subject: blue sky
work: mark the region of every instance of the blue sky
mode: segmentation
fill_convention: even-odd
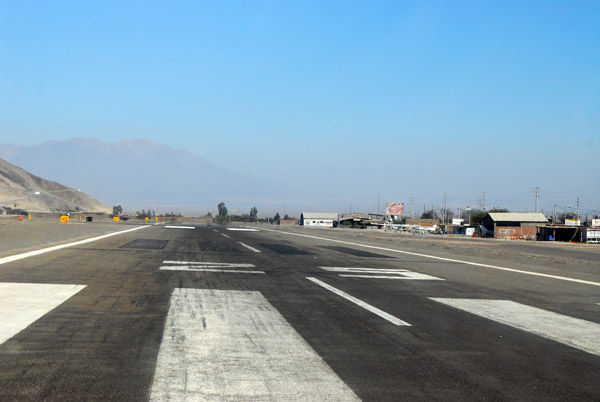
[[[539,185],[541,208],[574,205],[579,196],[584,210],[600,209],[600,8],[599,2],[506,1],[500,2],[461,1],[317,2],[305,1],[41,2],[0,2],[0,143],[26,145],[76,137],[91,137],[110,142],[142,137],[177,148],[187,149],[233,172],[288,182],[330,194],[337,209],[374,210],[379,192],[383,201],[406,202],[413,198],[416,206],[441,204],[445,194],[451,207],[477,204],[485,190],[487,206],[505,206],[516,211],[534,210],[534,188]]]

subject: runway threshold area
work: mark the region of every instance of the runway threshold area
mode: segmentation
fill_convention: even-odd
[[[241,230],[183,225],[132,231],[4,262],[0,270],[0,400],[132,400],[136,401],[249,400],[299,401],[404,400],[418,401],[509,400],[600,400],[600,386],[594,373],[600,369],[600,326],[594,313],[597,303],[586,283],[553,279],[548,275],[527,276],[532,283],[512,281],[519,269],[484,271],[443,258],[433,261],[415,254],[395,255],[366,252],[354,244],[327,246],[322,239],[314,237],[287,238],[261,229]],[[532,285],[538,289],[567,288],[556,292],[546,291],[556,302],[550,307],[544,298],[518,290]],[[555,311],[559,301],[579,306],[587,302],[589,306],[578,310]]]

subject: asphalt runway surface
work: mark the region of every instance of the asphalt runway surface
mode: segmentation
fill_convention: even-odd
[[[294,401],[600,401],[600,250],[596,247],[509,242],[399,237],[383,233],[262,226],[235,227],[184,225],[117,226],[107,235],[105,228],[94,229],[101,238],[84,241],[79,237],[47,251],[42,244],[26,249],[30,254],[3,252],[0,256],[0,401],[175,401],[186,400]]]

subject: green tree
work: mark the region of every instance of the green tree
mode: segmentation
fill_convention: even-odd
[[[120,215],[123,211],[123,209],[121,205],[116,205],[114,206],[113,207],[113,215]]]
[[[421,216],[421,219],[434,219],[434,217],[435,215],[433,210],[427,210],[429,211],[424,211]]]
[[[228,216],[228,211],[226,207],[224,202],[222,202],[218,204],[218,215],[223,218]]]
[[[256,221],[257,219],[257,214],[258,212],[256,207],[252,207],[249,214],[249,220],[252,221]]]
[[[280,219],[280,215],[278,211],[274,217],[273,216],[273,221],[276,222],[280,221],[281,217]]]

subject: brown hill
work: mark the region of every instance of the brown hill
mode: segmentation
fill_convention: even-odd
[[[33,212],[74,211],[99,212],[112,213],[111,209],[97,200],[75,189],[70,188],[56,182],[49,181],[29,173],[25,170],[0,159],[0,206],[7,210],[14,209],[25,210]]]

